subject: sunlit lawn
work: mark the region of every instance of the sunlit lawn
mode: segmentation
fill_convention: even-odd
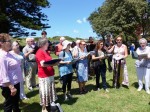
[[[108,93],[104,93],[106,92],[102,89],[99,91],[95,91],[95,77],[90,77],[88,82],[87,82],[86,86],[89,91],[86,95],[81,95],[77,94],[79,93],[78,85],[76,81],[76,76],[75,74],[73,80],[72,85],[72,89],[73,99],[64,102],[62,93],[61,89],[61,85],[58,79],[59,79],[57,67],[55,67],[55,76],[56,88],[59,100],[58,101],[61,105],[64,111],[65,112],[150,112],[150,95],[146,94],[144,88],[141,92],[137,92],[136,90],[138,86],[137,82],[137,78],[135,70],[134,61],[136,60],[134,60],[129,56],[127,60],[127,63],[129,75],[130,84],[129,89],[124,87],[120,89],[116,89],[112,88],[112,73],[107,72],[107,78],[108,88],[110,92]],[[39,104],[39,93],[38,89],[34,89],[34,91],[30,92],[27,89],[26,92],[27,96],[31,99],[27,100],[26,100],[21,103],[22,112],[41,112],[41,107]],[[0,112],[4,111],[3,110],[3,103],[4,99],[0,94]]]

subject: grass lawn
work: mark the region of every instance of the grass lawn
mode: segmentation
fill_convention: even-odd
[[[106,77],[107,75],[107,81],[108,85],[109,93],[104,93],[106,92],[102,89],[99,91],[95,91],[95,78],[94,76],[89,78],[89,80],[86,84],[86,86],[89,91],[87,94],[83,95],[79,95],[78,92],[79,91],[78,86],[75,75],[74,76],[72,84],[72,89],[73,99],[64,102],[62,93],[63,94],[61,90],[61,84],[60,84],[58,79],[59,79],[57,67],[55,67],[55,78],[56,88],[59,100],[58,101],[61,105],[64,111],[65,112],[150,112],[150,95],[147,94],[144,89],[140,92],[137,92],[137,88],[138,86],[134,63],[136,61],[130,57],[132,56],[127,57],[127,62],[129,77],[130,84],[129,88],[122,87],[121,89],[116,89],[112,88],[112,73],[107,72]],[[22,112],[41,112],[41,107],[39,104],[39,93],[38,89],[34,89],[34,91],[30,92],[26,90],[27,97],[31,98],[29,100],[25,100],[20,104],[22,109]],[[0,112],[3,112],[3,102],[4,100],[0,93]]]

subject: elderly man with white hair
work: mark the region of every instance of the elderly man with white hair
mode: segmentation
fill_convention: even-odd
[[[65,37],[60,37],[60,41],[59,39],[60,43],[56,45],[55,50],[55,55],[59,56],[59,54],[62,50],[62,46],[63,48],[62,43],[65,39]]]
[[[26,83],[27,87],[29,90],[33,90],[33,87],[36,87],[36,76],[35,78],[37,70],[37,66],[35,58],[34,49],[32,45],[33,45],[33,41],[32,43],[33,39],[31,38],[26,38],[26,45],[23,49],[23,53],[25,57],[26,61],[26,62],[28,66],[26,69],[27,69],[26,72],[27,70],[26,75]]]
[[[147,94],[150,94],[149,85],[149,76],[150,78],[149,74],[150,76],[149,72],[150,64],[150,59],[149,55],[150,49],[147,45],[147,40],[145,38],[141,38],[139,41],[140,47],[137,48],[136,52],[138,56],[138,58],[135,63],[137,74],[138,79],[138,83],[139,87],[138,87],[137,91],[141,91],[143,87],[143,77],[145,81],[145,89]]]

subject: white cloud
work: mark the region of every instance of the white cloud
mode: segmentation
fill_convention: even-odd
[[[84,16],[83,21],[84,23],[88,21],[87,20]]]
[[[87,18],[85,16],[84,18],[76,20],[76,22],[80,24],[85,23],[87,22]]]
[[[81,24],[83,22],[79,19],[78,18],[77,23]]]
[[[79,31],[75,29],[72,31],[75,33],[79,33]]]

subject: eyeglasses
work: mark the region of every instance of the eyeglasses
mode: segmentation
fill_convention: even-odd
[[[11,40],[7,40],[2,42],[7,42],[12,43],[12,41]]]
[[[115,41],[122,41],[122,39],[118,39]]]

